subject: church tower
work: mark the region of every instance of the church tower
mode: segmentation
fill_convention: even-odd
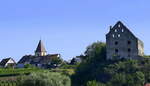
[[[35,51],[35,56],[46,56],[47,53],[45,48],[41,40],[40,40],[38,45]]]

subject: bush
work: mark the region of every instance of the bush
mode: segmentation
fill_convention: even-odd
[[[87,86],[105,86],[107,85],[97,82],[94,80],[95,81],[91,81],[87,82]]]
[[[36,73],[32,73],[31,75],[22,77],[20,82],[19,86],[71,86],[71,83],[70,78],[66,76],[59,73],[47,72],[40,72]]]

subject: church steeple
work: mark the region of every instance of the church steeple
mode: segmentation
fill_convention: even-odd
[[[35,51],[35,55],[38,56],[45,56],[46,54],[47,53],[45,48],[41,40],[40,40],[38,45]]]

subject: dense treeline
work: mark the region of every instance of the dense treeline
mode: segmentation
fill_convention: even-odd
[[[150,82],[150,61],[149,59],[137,60],[116,59],[110,60],[106,60],[106,47],[105,43],[100,42],[96,42],[89,46],[88,47],[85,53],[85,57],[81,59],[83,59],[82,63],[77,67],[76,72],[72,77],[73,86],[111,86],[144,86],[144,84]]]

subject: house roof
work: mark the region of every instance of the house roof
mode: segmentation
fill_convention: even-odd
[[[17,63],[11,58],[7,58],[3,59],[0,63],[1,66],[4,66],[9,60],[13,60],[14,63]]]
[[[57,57],[55,58],[60,57],[60,54],[49,54],[45,56],[35,56],[29,55],[23,56],[19,62],[17,63],[21,64],[19,63],[23,64],[27,63],[25,62],[32,64],[37,64],[38,63],[43,64],[51,62],[51,59]]]
[[[40,40],[35,52],[46,52],[46,50],[44,46],[42,41]]]
[[[24,63],[29,62],[35,57],[31,55],[26,55],[24,56],[20,59],[18,63]]]
[[[31,64],[38,64],[36,63],[41,64],[47,64],[52,61],[53,58],[56,58],[60,56],[59,54],[48,54],[50,55],[35,57],[37,58],[33,58]]]
[[[143,86],[150,86],[150,83],[148,83]]]

